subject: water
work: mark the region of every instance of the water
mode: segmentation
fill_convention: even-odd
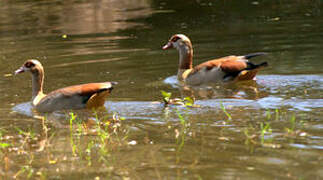
[[[0,129],[1,134],[0,143],[10,143],[9,147],[1,148],[0,174],[4,179],[28,177],[50,179],[128,179],[279,179],[321,179],[323,175],[322,169],[323,153],[322,113],[323,101],[322,26],[323,22],[321,1],[194,1],[147,0],[119,1],[106,0],[98,1],[27,1],[0,1],[0,94]],[[44,125],[39,113],[31,111],[31,78],[27,73],[16,76],[11,75],[28,58],[39,59],[45,68],[45,92],[75,84],[104,81],[119,81],[105,105],[108,112],[99,113],[99,119],[105,122],[115,114],[126,119],[116,123],[107,141],[100,141],[104,134],[90,124],[88,130],[80,132],[81,126],[76,125],[70,130],[68,113],[58,112],[48,115]],[[235,85],[194,87],[188,91],[176,81],[178,55],[175,50],[162,51],[161,48],[174,33],[184,33],[190,37],[193,44],[195,65],[210,59],[234,54],[239,55],[255,52],[269,52],[266,56],[255,58],[255,62],[268,61],[269,67],[260,72],[256,81]],[[173,98],[190,96],[196,99],[197,109],[178,106],[163,107],[160,90],[171,92]],[[89,124],[95,115],[77,110],[76,115]],[[262,127],[271,125],[261,136]]]

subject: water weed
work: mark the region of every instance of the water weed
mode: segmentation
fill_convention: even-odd
[[[4,141],[3,133],[4,133],[2,129],[0,129],[0,146],[1,152],[5,150],[9,147],[11,146],[11,144]]]
[[[188,130],[187,128],[188,128],[186,120],[184,118],[181,113],[177,110],[176,112],[178,116],[178,117],[180,120],[181,125],[181,129],[180,130],[176,129],[175,130],[175,134],[177,147],[176,154],[177,154],[176,157],[177,157],[176,160],[177,164],[180,160],[180,156],[179,155],[182,150],[182,149],[184,146],[185,142],[185,138]]]
[[[161,90],[162,98],[163,103],[164,101],[164,106],[166,107],[172,105],[178,105],[186,107],[201,107],[198,105],[194,104],[194,100],[190,97],[186,97],[182,99],[180,98],[171,98],[172,94],[172,93]]]
[[[272,130],[269,122],[264,122],[266,123],[261,122],[260,125],[260,134],[261,144],[264,144],[265,142],[265,134],[271,134],[272,132]]]
[[[117,113],[113,113],[112,117],[104,113],[97,112],[93,112],[94,117],[91,117],[85,120],[80,119],[73,113],[70,114],[70,123],[69,127],[70,131],[70,143],[72,148],[72,152],[73,156],[77,156],[82,160],[86,161],[87,166],[91,166],[93,163],[93,157],[96,157],[98,161],[110,166],[112,157],[110,154],[114,147],[127,144],[127,136],[128,130],[124,129],[121,125],[121,121],[126,119],[122,117],[120,117]]]
[[[232,116],[228,113],[223,103],[221,102],[220,101],[220,106],[222,110],[225,114],[227,116],[227,120],[232,120]]]

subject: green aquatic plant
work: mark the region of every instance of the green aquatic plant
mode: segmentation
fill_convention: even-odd
[[[172,93],[161,90],[162,98],[163,101],[165,106],[174,105],[178,105],[186,107],[201,107],[199,106],[194,104],[194,100],[190,97],[186,97],[182,99],[178,98],[171,98],[172,94]]]
[[[97,132],[97,134],[99,138],[98,142],[99,146],[100,161],[105,161],[106,163],[107,159],[105,157],[108,155],[109,151],[107,147],[106,146],[107,140],[109,139],[110,135],[108,131],[107,130],[107,126],[103,128],[102,129],[99,122],[98,122],[96,130]]]
[[[3,139],[3,131],[4,130],[0,129],[0,149],[2,150],[6,149],[11,146],[11,144],[3,141],[4,137]]]
[[[295,130],[296,124],[296,118],[294,113],[290,119],[290,126],[291,124],[290,130],[293,131]]]
[[[260,132],[261,144],[264,144],[264,140],[265,134],[269,133],[270,135],[272,132],[272,130],[269,122],[263,123],[262,121],[260,124]]]
[[[69,113],[70,117],[69,119],[70,135],[70,143],[72,147],[72,152],[73,156],[76,156],[76,144],[74,143],[73,128],[73,123],[76,119],[76,115],[72,112]]]
[[[178,117],[179,117],[181,123],[184,128],[186,126],[186,122],[183,116],[181,115],[183,114],[179,114],[181,113],[177,110],[176,112]]]
[[[296,117],[294,113],[289,120],[290,125],[289,129],[287,126],[285,129],[287,133],[288,136],[307,136],[307,133],[299,129],[296,129]],[[299,123],[301,127],[304,126],[304,121],[299,121]]]
[[[108,113],[99,111],[98,112],[94,111],[91,115],[93,117],[88,118],[87,120],[83,120],[74,113],[70,113],[69,116],[70,142],[72,150],[72,154],[80,159],[80,161],[85,163],[89,166],[92,166],[93,158],[98,158],[96,162],[101,162],[109,167],[114,157],[110,155],[113,148],[119,145],[124,144],[127,138],[127,131],[124,129],[121,130],[121,121],[126,119],[122,117],[120,117],[117,113],[113,113],[112,117]],[[87,136],[90,134],[92,136]]]
[[[180,113],[178,109],[176,109],[176,113],[180,121],[180,125],[181,125],[179,129],[176,128],[175,131],[175,135],[177,147],[176,154],[176,160],[177,164],[180,160],[180,156],[179,155],[183,148],[185,143],[185,138],[188,133],[189,129],[189,124],[184,116]],[[178,105],[190,108],[193,107],[199,107],[199,106],[194,104],[194,100],[190,97],[186,97],[182,99],[178,98],[171,99],[172,94],[169,92],[161,91],[162,97],[163,97],[163,101],[165,104],[165,106],[172,105]]]
[[[179,155],[183,148],[185,143],[185,138],[189,130],[189,128],[188,130],[189,125],[182,114],[177,110],[176,111],[177,115],[180,120],[181,128],[180,130],[176,129],[175,130],[175,135],[177,147],[176,154],[176,162],[178,163],[180,161],[180,157]]]
[[[275,118],[276,122],[278,119],[279,121],[280,113],[279,109],[275,109]]]
[[[25,173],[27,173],[27,175],[23,177],[27,177],[27,179],[29,179],[33,176],[34,172],[34,167],[33,169],[32,164],[34,160],[34,154],[32,153],[28,153],[26,158],[27,162],[27,164],[22,166],[18,172],[12,177],[15,179],[19,178],[17,177]]]
[[[226,120],[232,120],[232,116],[228,113],[223,103],[221,102],[220,101],[220,106],[223,112],[224,112],[228,119]]]
[[[272,132],[271,124],[270,123],[267,118],[268,118],[268,115],[266,115],[266,117],[265,122],[261,122],[258,127],[253,127],[250,123],[249,127],[244,129],[244,134],[246,138],[245,143],[247,145],[251,144],[250,143],[254,144],[258,144],[258,142],[254,139],[256,138],[260,138],[260,143],[261,145],[265,145],[265,135],[267,134],[271,134]],[[259,131],[258,129],[259,126]],[[268,139],[267,140],[268,142]]]
[[[185,97],[183,100],[185,106],[192,107],[197,106],[195,105],[194,104],[194,100],[190,97]]]
[[[11,146],[11,144],[3,142],[0,142],[0,147],[1,149],[5,149]]]
[[[172,93],[161,90],[162,98],[165,104],[168,104],[170,100]]]
[[[245,143],[247,145],[251,144],[249,143],[256,144],[256,141],[254,139],[258,136],[256,134],[252,133],[250,133],[248,128],[245,128],[244,130],[244,134],[246,138]]]
[[[95,145],[95,144],[93,140],[91,140],[87,145],[87,147],[85,151],[86,155],[85,159],[87,160],[87,165],[90,166],[92,165],[92,160],[91,156],[92,150]]]
[[[14,128],[18,131],[18,132],[20,135],[25,136],[25,140],[26,139],[36,140],[37,138],[36,133],[32,130],[34,129],[28,129],[28,131],[25,131],[17,127]]]

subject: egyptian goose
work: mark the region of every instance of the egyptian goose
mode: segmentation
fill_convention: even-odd
[[[40,112],[51,112],[59,110],[74,109],[81,109],[86,108],[91,109],[100,107],[104,105],[105,99],[111,92],[116,82],[111,82],[91,83],[71,86],[59,89],[52,92],[46,95],[43,92],[44,68],[38,60],[27,60],[20,68],[15,71],[15,74],[17,74],[29,71],[32,75],[32,104],[35,109]]]
[[[240,56],[229,56],[211,60],[198,65],[193,68],[192,62],[193,60],[193,49],[192,44],[189,38],[182,34],[174,34],[169,40],[167,44],[162,47],[163,51],[164,50],[172,48],[176,48],[179,52],[179,64],[177,78],[182,81],[189,85],[199,85],[208,83],[237,81],[248,80],[254,79],[259,69],[268,65],[266,61],[257,65],[252,63],[247,59],[266,54],[261,52]]]

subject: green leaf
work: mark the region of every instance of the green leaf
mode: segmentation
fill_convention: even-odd
[[[193,106],[194,102],[194,100],[190,97],[185,97],[184,100],[186,106]]]
[[[221,102],[220,101],[220,106],[222,110],[228,118],[228,120],[231,120],[232,119],[231,115],[227,112],[225,107],[223,103]]]
[[[169,103],[171,95],[173,95],[169,92],[168,92],[161,90],[161,95],[162,93],[164,103],[167,104]]]
[[[161,90],[161,95],[162,93],[163,98],[170,98],[172,94],[169,92],[168,92]]]
[[[6,148],[10,146],[10,144],[6,143],[0,143],[0,147],[2,148]]]
[[[124,117],[119,117],[119,120],[126,120],[126,118]]]

